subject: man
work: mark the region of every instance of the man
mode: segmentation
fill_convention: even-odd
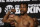
[[[34,20],[30,16],[27,15],[27,10],[29,9],[27,8],[28,7],[26,3],[22,3],[20,4],[20,13],[21,15],[20,16],[14,15],[14,17],[12,19],[11,18],[8,18],[9,15],[10,13],[9,11],[8,14],[6,16],[4,16],[3,22],[10,23],[12,25],[14,24],[15,25],[15,27],[34,27]],[[11,11],[14,12],[14,10]],[[12,20],[14,23],[12,23]],[[8,18],[8,19],[7,19]],[[10,22],[11,22],[11,23]]]

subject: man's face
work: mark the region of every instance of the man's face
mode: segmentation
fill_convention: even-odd
[[[21,4],[20,7],[20,13],[23,14],[27,12],[27,8],[26,4]]]

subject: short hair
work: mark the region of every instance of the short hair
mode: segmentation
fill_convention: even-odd
[[[28,4],[26,2],[22,2],[21,4],[20,2],[20,6],[22,4],[26,4],[26,5],[28,9]]]

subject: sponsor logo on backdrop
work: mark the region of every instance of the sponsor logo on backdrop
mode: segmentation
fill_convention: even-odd
[[[40,4],[28,4],[28,9],[27,13],[40,13]],[[15,14],[20,14],[20,10],[19,6],[21,5],[15,5],[15,9],[14,6],[12,5],[6,5],[4,12],[6,12],[6,15],[8,11],[12,9],[14,9],[16,10]],[[0,14],[2,11],[2,7],[0,7]]]

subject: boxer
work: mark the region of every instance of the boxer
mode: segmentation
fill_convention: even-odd
[[[11,23],[15,25],[15,27],[34,27],[34,24],[35,23],[34,20],[30,16],[27,15],[27,10],[29,9],[27,7],[28,7],[26,3],[22,3],[20,4],[20,13],[22,15],[18,16],[16,15],[12,18],[12,20],[11,20],[11,18],[10,18],[10,22],[8,16],[10,13],[9,11],[8,14],[4,16],[3,22],[10,23],[11,21],[14,21],[14,23]],[[12,13],[14,10],[12,10]],[[6,16],[6,17],[5,17]],[[8,19],[7,18],[8,18]],[[15,23],[15,24],[14,24]]]

